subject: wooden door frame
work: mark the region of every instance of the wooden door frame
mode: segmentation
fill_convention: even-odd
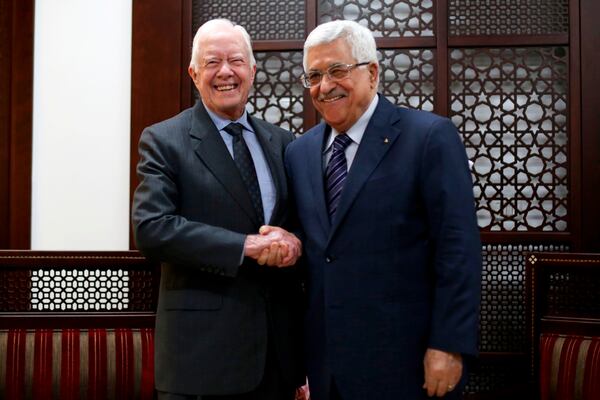
[[[31,245],[31,193],[32,149],[33,74],[34,22],[35,0],[0,0],[0,249],[29,249]]]

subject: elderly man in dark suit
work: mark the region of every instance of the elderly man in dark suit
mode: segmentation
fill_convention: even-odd
[[[258,230],[265,223],[285,227],[288,223],[288,194],[283,166],[284,149],[293,138],[292,134],[247,114],[245,107],[256,69],[249,36],[243,28],[225,20],[212,20],[201,26],[195,36],[189,73],[200,93],[201,101],[174,117],[144,129],[139,145],[140,159],[137,170],[140,183],[134,194],[132,218],[137,246],[146,256],[162,261],[162,270],[155,336],[156,384],[160,399],[292,400],[296,389],[304,382],[300,341],[302,292],[294,264],[301,251],[299,239],[279,227],[261,235]]]
[[[375,42],[369,30],[351,21],[334,21],[318,26],[307,38],[304,48],[304,83],[324,121],[290,144],[286,151],[285,163],[297,207],[308,270],[307,361],[311,400],[341,399],[346,400],[415,400],[434,395],[449,398],[459,395],[464,374],[463,359],[476,353],[481,261],[479,234],[475,216],[471,177],[465,151],[455,128],[449,120],[426,112],[397,108],[377,92],[379,70]]]

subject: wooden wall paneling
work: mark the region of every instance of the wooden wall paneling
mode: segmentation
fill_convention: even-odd
[[[569,108],[567,116],[569,149],[568,156],[570,160],[569,171],[569,210],[570,214],[568,231],[572,233],[572,251],[581,251],[581,206],[580,208],[582,194],[581,187],[581,158],[582,154],[581,137],[581,92],[582,88],[580,76],[581,72],[580,67],[580,13],[578,1],[569,1],[569,71],[568,75],[569,79],[568,96],[568,102]]]
[[[182,0],[181,31],[181,60],[182,62],[180,80],[180,92],[181,102],[180,106],[182,110],[191,107],[194,101],[192,90],[192,81],[187,72],[188,65],[191,58],[192,44],[193,38],[195,34],[192,30],[192,0]]]
[[[0,7],[1,22],[0,35],[0,69],[2,73],[0,86],[3,99],[0,103],[0,190],[0,225],[0,247],[10,249],[30,249],[31,223],[31,181],[32,135],[33,83],[33,51],[34,29],[34,0],[2,0]]]
[[[304,97],[303,101],[304,109],[304,119],[303,123],[304,131],[308,130],[314,126],[320,121],[320,117],[317,112],[312,103],[310,93],[308,89],[304,89]],[[306,10],[305,33],[304,38],[306,38],[311,31],[318,25],[318,0],[306,0],[305,4],[306,6]],[[299,47],[303,52],[304,41],[303,40]]]
[[[0,248],[9,248],[9,191],[10,131],[10,62],[11,58],[10,53],[11,48],[10,44],[11,30],[11,1],[0,0]]]
[[[182,110],[182,103],[186,103],[182,95],[182,80],[187,77],[187,62],[182,61],[184,26],[184,16],[189,16],[188,0],[173,1],[169,0],[135,0],[133,4],[132,39],[131,121],[130,168],[130,196],[132,196],[138,182],[135,171],[138,160],[137,146],[141,132],[145,127],[175,115]],[[130,248],[134,247],[133,237],[130,235]]]
[[[582,229],[581,251],[596,252],[600,251],[600,145],[600,26],[597,19],[600,14],[600,3],[596,0],[580,0],[581,22],[580,28],[581,36],[581,93],[580,114],[573,115],[574,119],[581,116],[581,154],[582,158],[581,169],[581,177],[582,207],[581,211]]]
[[[443,116],[448,116],[449,104],[449,99],[448,62],[448,9],[447,0],[440,0],[435,3],[435,27],[436,49],[435,57],[436,61],[436,68],[435,70],[436,76],[435,99],[434,112]]]
[[[34,16],[35,0],[15,0],[13,4],[13,47],[12,51],[13,59],[11,100],[12,104],[11,121],[11,152],[10,175],[10,249],[29,249],[31,244],[31,195],[32,161],[32,126],[33,104],[33,67],[34,45]]]

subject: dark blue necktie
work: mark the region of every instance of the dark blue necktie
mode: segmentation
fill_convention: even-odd
[[[250,196],[253,205],[261,222],[264,223],[264,214],[261,194],[254,164],[249,150],[242,135],[243,127],[240,123],[231,123],[223,129],[232,136],[233,142],[233,155],[234,161],[238,169]]]
[[[345,153],[345,150],[352,141],[352,139],[346,134],[338,134],[334,140],[332,154],[326,169],[325,177],[326,181],[327,199],[327,203],[330,219],[332,219],[337,209],[346,177],[347,177],[347,165]]]

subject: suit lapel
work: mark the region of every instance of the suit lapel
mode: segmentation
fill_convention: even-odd
[[[382,96],[380,96],[378,105],[368,124],[349,172],[343,189],[337,211],[333,219],[328,242],[333,236],[346,215],[355,199],[363,187],[368,178],[379,164],[400,134],[400,130],[394,126],[396,112],[396,107],[393,105]]]
[[[308,174],[310,181],[310,186],[313,192],[314,204],[322,226],[325,233],[329,232],[331,226],[327,209],[324,185],[323,152],[323,146],[330,128],[326,124],[321,124],[316,127],[317,131],[310,139],[306,153],[307,161]]]
[[[194,107],[190,134],[194,150],[201,160],[224,187],[254,223],[260,225],[249,195],[238,170],[224,142],[205,109],[202,102],[198,101]]]

